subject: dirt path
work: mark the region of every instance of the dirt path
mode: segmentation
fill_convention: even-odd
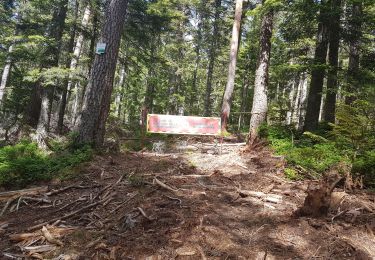
[[[307,182],[291,182],[285,179],[282,172],[284,162],[265,151],[241,154],[240,147],[230,146],[224,148],[221,155],[202,153],[198,150],[179,154],[126,153],[118,155],[98,157],[83,169],[76,180],[50,186],[55,192],[14,199],[0,220],[0,249],[3,255],[1,259],[15,259],[30,256],[41,259],[319,259],[375,259],[375,215],[372,211],[374,203],[374,194],[359,193],[346,196],[367,202],[368,207],[345,212],[331,220],[336,211],[326,219],[294,218],[292,213],[303,203]],[[14,234],[26,233],[32,234],[24,235],[16,241]],[[252,196],[240,194],[239,189],[250,192]],[[46,228],[54,239],[48,238],[45,233]]]

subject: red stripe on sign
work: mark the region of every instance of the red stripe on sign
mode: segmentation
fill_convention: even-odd
[[[147,122],[147,131],[153,133],[159,133],[180,134],[203,135],[221,135],[221,122],[220,118],[210,117],[181,116],[169,115],[165,115],[149,114]]]

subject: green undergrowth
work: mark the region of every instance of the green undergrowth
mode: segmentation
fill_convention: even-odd
[[[347,164],[351,166],[351,173],[354,177],[358,176],[362,176],[366,187],[375,187],[375,144],[374,123],[369,115],[372,110],[365,106],[368,104],[357,104],[357,106],[351,107],[343,105],[338,107],[337,116],[338,124],[321,124],[319,128],[315,133],[296,131],[293,127],[283,126],[262,126],[259,131],[260,137],[267,138],[276,155],[284,155],[288,165],[285,171],[286,177],[293,180],[305,178],[318,178],[326,171],[332,167],[341,163]]]
[[[0,148],[0,186],[11,188],[21,188],[29,184],[42,181],[47,181],[56,178],[64,179],[69,177],[73,169],[80,164],[91,159],[93,153],[91,148],[87,146],[76,149],[71,148],[69,145],[57,142],[52,144],[52,152],[48,153],[39,149],[36,143],[26,140],[24,140],[13,146],[7,146]]]

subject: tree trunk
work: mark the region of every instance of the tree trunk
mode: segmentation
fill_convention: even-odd
[[[327,3],[323,1],[321,3],[319,19],[318,30],[316,45],[313,68],[312,69],[311,82],[308,97],[305,122],[304,131],[312,131],[316,130],[318,126],[322,94],[325,72],[324,66],[326,63],[327,50],[328,40],[328,34],[327,11]]]
[[[238,120],[238,131],[240,131],[242,126],[244,122],[244,114],[246,111],[247,102],[246,102],[248,94],[249,82],[247,75],[245,73],[243,81],[242,91],[241,98],[240,112]]]
[[[362,2],[353,2],[352,7],[352,14],[349,21],[349,32],[350,36],[349,45],[349,53],[348,76],[348,89],[347,91],[348,93],[345,98],[345,103],[349,105],[353,103],[356,99],[358,91],[357,87],[358,83],[358,75],[360,63],[360,42],[361,36],[362,18],[363,20],[362,13]]]
[[[201,59],[201,52],[202,36],[203,16],[203,12],[202,14],[198,14],[200,19],[197,26],[198,27],[196,40],[195,53],[196,57],[195,58],[195,66],[193,74],[192,90],[191,90],[189,103],[191,114],[197,114],[199,110],[198,103],[197,105],[198,89],[197,85],[198,83],[198,72]]]
[[[92,69],[90,79],[86,89],[82,111],[79,117],[77,127],[78,133],[77,141],[80,143],[90,143],[97,147],[103,146],[106,120],[109,112],[111,95],[113,88],[113,83],[120,44],[122,31],[125,21],[127,6],[127,0],[111,0],[108,4],[105,14],[105,18],[102,29],[100,41],[106,44],[106,49],[104,54],[96,55]]]
[[[301,77],[299,72],[298,75],[296,77],[296,82],[297,88],[295,96],[292,105],[291,124],[292,122],[294,126],[298,127],[298,121],[300,110],[299,111],[301,96],[302,86],[300,81]]]
[[[13,45],[11,45],[8,50],[8,57],[5,64],[2,75],[0,85],[0,108],[1,108],[3,100],[4,98],[5,100],[6,89],[10,73],[12,65],[12,60],[11,56],[13,49]]]
[[[304,72],[301,74],[299,86],[300,85],[301,86],[301,90],[300,95],[298,109],[298,129],[300,130],[303,128],[305,119],[306,109],[307,93],[308,89],[307,74],[308,73]]]
[[[63,33],[64,29],[68,6],[68,0],[60,0],[57,9],[54,14],[52,20],[51,26],[49,29],[49,36],[53,38],[54,42],[50,47],[49,45],[45,54],[46,59],[43,63],[41,67],[46,68],[56,67],[58,66],[61,43]],[[39,141],[43,140],[46,134],[49,130],[50,124],[50,116],[54,94],[55,86],[49,86],[47,87],[42,87],[41,90],[41,105],[37,128],[37,138],[38,144],[42,147],[46,146]],[[41,87],[37,82],[36,88]]]
[[[147,80],[147,84],[144,103],[144,108],[146,109],[147,113],[152,113],[153,109],[153,105],[155,92],[155,81],[156,83],[155,76],[155,59],[156,45],[157,45],[154,40],[157,38],[160,38],[159,34],[158,36],[153,39],[151,39],[150,46],[150,60],[149,64]]]
[[[223,99],[221,114],[221,118],[222,130],[224,133],[227,129],[227,125],[230,113],[232,98],[234,88],[237,57],[238,49],[240,34],[241,19],[242,15],[243,0],[236,0],[235,14],[233,26],[230,53],[230,59],[228,71],[228,78],[226,87]]]
[[[125,78],[125,65],[122,65],[120,72],[120,77],[119,79],[115,101],[115,113],[118,118],[120,118],[121,114],[122,100],[124,86]]]
[[[215,0],[215,12],[213,24],[213,30],[211,44],[209,51],[209,61],[207,75],[206,92],[205,94],[204,113],[205,116],[210,116],[211,114],[211,103],[212,83],[213,75],[215,59],[216,59],[216,51],[218,39],[219,29],[219,24],[221,4],[221,0]]]
[[[263,16],[262,20],[260,32],[260,49],[257,66],[255,78],[253,103],[252,107],[250,124],[249,135],[249,139],[248,141],[250,145],[257,139],[258,135],[258,129],[261,124],[265,122],[267,113],[268,105],[267,98],[268,76],[269,65],[270,61],[271,47],[271,41],[273,25],[273,10],[270,10]]]
[[[296,99],[297,94],[296,91],[296,84],[298,84],[296,75],[294,76],[290,83],[290,89],[288,100],[289,98],[288,110],[286,116],[286,124],[291,126],[293,117],[294,109],[294,103]],[[298,88],[297,91],[298,93]]]
[[[64,86],[64,87],[61,100],[61,104],[59,114],[58,126],[58,130],[61,134],[62,131],[65,112],[66,106],[70,99],[72,88],[73,81],[72,80],[72,73],[70,73],[68,77],[68,81],[66,86]],[[77,66],[80,56],[84,39],[83,32],[80,32],[80,33],[77,38],[75,46],[73,50],[73,56],[70,62],[67,67],[68,68],[72,71],[76,70]],[[83,18],[82,17],[81,27],[84,28],[87,26],[90,16],[90,7],[91,6],[87,5],[84,11]],[[73,43],[74,45],[74,39],[76,31],[76,27],[75,25],[72,31]]]
[[[338,86],[338,80],[337,76],[338,70],[339,43],[340,39],[340,27],[341,5],[341,0],[332,0],[331,4],[332,6],[330,21],[329,34],[329,50],[328,59],[330,67],[328,71],[327,82],[327,91],[324,108],[324,121],[332,123],[335,123],[336,97],[337,90]]]

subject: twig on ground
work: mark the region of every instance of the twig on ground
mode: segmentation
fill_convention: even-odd
[[[46,193],[47,196],[50,196],[55,195],[62,192],[66,191],[70,189],[77,188],[75,189],[80,189],[93,188],[90,186],[81,186],[82,183],[78,184],[80,185],[72,185],[68,186],[55,190],[51,190],[51,191]]]
[[[53,237],[52,235],[44,225],[42,229],[42,231],[41,229],[43,235],[48,242],[52,244],[55,244],[61,246],[64,244],[59,240]]]
[[[166,195],[163,195],[166,197],[172,200],[175,200],[179,202],[180,207],[182,207],[182,200],[178,198],[171,197]]]
[[[0,217],[5,213],[7,209],[10,205],[15,199],[16,198],[12,198],[8,200],[4,206],[1,212],[0,213]]]
[[[162,182],[156,178],[153,179],[153,184],[155,184],[155,183],[161,187],[167,190],[171,191],[175,193],[179,191],[178,190],[171,187]]]
[[[134,194],[134,195],[130,197],[130,198],[123,202],[114,209],[110,211],[110,214],[113,214],[115,212],[127,203],[137,195],[138,194]]]
[[[137,208],[142,215],[143,216],[147,219],[151,221],[152,220],[154,220],[148,216],[147,215],[141,207],[137,207]]]
[[[57,217],[49,220],[45,222],[28,228],[27,230],[29,231],[37,229],[46,225],[52,222],[59,220],[63,220],[71,217],[75,215],[91,208],[94,207],[103,202],[104,201],[98,201],[82,208],[67,214],[61,217]]]
[[[33,195],[37,195],[47,191],[48,189],[47,185],[42,187],[39,187],[27,189],[12,191],[4,192],[0,193],[0,201],[8,200],[12,198],[17,198],[21,196],[24,196],[29,195],[27,196]]]

